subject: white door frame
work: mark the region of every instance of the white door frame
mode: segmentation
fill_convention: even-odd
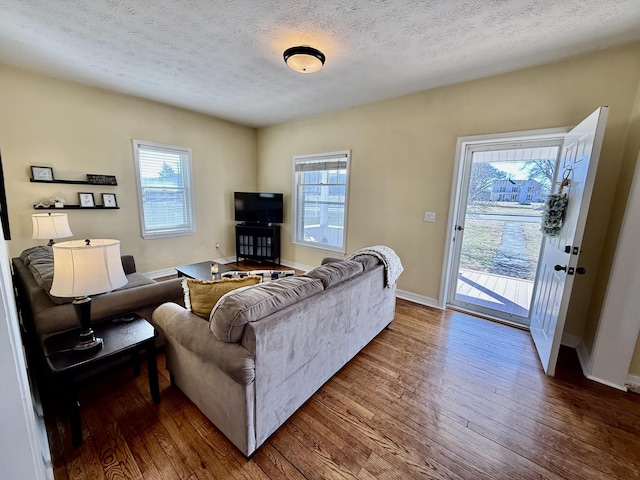
[[[636,168],[630,191],[614,256],[612,268],[592,349],[589,353],[583,341],[578,350],[583,352],[582,364],[585,376],[590,379],[621,390],[627,391],[626,383],[637,383],[636,378],[629,378],[629,371],[640,329],[640,318],[637,313],[640,308],[640,298],[638,294],[640,283],[639,275],[640,265],[637,254],[637,248],[640,243],[640,154],[636,163]]]
[[[572,127],[554,128],[514,132],[458,137],[457,142],[449,211],[446,237],[445,252],[443,263],[439,298],[438,299],[438,306],[443,309],[446,307],[451,281],[453,257],[454,252],[453,243],[455,227],[460,204],[462,200],[461,190],[464,174],[464,156],[468,145],[495,143],[500,140],[510,143],[521,141],[540,140],[562,138],[570,131]]]

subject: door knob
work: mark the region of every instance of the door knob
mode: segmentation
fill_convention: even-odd
[[[464,229],[464,227],[460,225],[457,225],[456,228],[456,230],[461,231],[465,230]]]
[[[586,268],[582,267],[577,267],[576,269],[576,273],[581,275],[586,273]]]
[[[557,264],[554,266],[554,270],[557,271],[567,271],[567,267],[566,265],[564,266]]]

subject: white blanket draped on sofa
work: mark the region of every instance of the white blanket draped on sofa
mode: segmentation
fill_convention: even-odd
[[[365,247],[349,255],[346,259],[351,260],[362,255],[371,255],[377,257],[383,264],[385,271],[385,285],[388,289],[391,285],[395,284],[398,278],[403,271],[403,267],[400,259],[392,248],[382,245],[375,245],[377,246]]]

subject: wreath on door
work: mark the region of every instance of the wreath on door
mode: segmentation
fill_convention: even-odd
[[[550,194],[545,203],[545,207],[541,226],[541,230],[543,234],[551,236],[557,236],[562,228],[568,203],[568,199],[566,194],[558,193],[558,194]]]

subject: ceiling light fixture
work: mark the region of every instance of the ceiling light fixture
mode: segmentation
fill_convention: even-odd
[[[286,49],[283,54],[285,63],[292,69],[301,73],[312,73],[321,69],[325,61],[325,55],[317,49],[307,46],[297,46]]]

